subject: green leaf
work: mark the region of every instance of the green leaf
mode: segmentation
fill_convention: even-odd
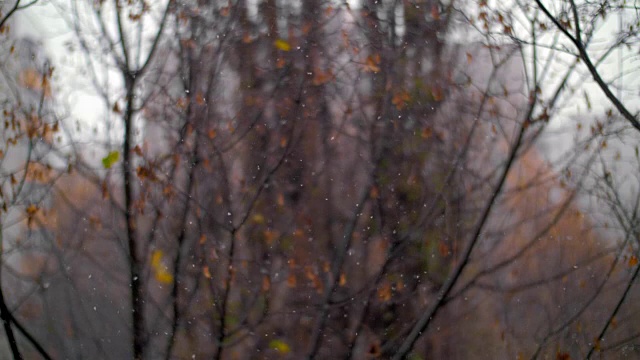
[[[102,163],[105,169],[108,169],[112,167],[112,165],[116,163],[119,159],[120,155],[118,151],[111,151],[107,156],[102,159]]]
[[[584,92],[584,96],[587,107],[589,111],[592,109],[592,105],[589,97],[588,96],[587,92],[585,90]]]
[[[269,346],[270,348],[282,353],[289,353],[291,350],[290,346],[285,342],[281,340],[277,339],[270,341]]]

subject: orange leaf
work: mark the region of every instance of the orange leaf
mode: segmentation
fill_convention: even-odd
[[[431,127],[428,126],[422,129],[421,136],[423,139],[427,139],[431,137],[433,135],[433,131]]]
[[[339,280],[339,285],[341,286],[345,286],[346,284],[346,276],[343,272],[342,274],[341,272]]]
[[[438,246],[438,248],[439,252],[442,257],[446,257],[450,254],[450,250],[449,246],[445,243],[444,242],[440,242]]]
[[[307,36],[313,27],[311,23],[310,22],[306,22],[302,27],[302,33]]]
[[[431,17],[435,20],[440,20],[440,13],[436,4],[433,4],[431,8]]]
[[[181,109],[185,109],[187,107],[188,101],[186,98],[182,97],[178,99],[176,103],[176,106]]]
[[[387,282],[385,282],[378,290],[378,298],[383,301],[385,302],[390,300],[392,296],[391,289],[391,284]]]
[[[442,88],[438,86],[434,86],[433,88],[432,86],[431,92],[434,100],[438,102],[443,100],[444,98],[444,96]]]
[[[377,199],[379,196],[379,191],[378,187],[374,186],[373,186],[370,191],[370,197],[373,199]]]
[[[400,110],[405,107],[408,102],[410,101],[410,97],[409,93],[405,90],[401,90],[401,91],[395,93],[392,99],[392,104],[395,105],[398,110]]]
[[[276,233],[272,230],[265,230],[263,233],[264,239],[266,243],[266,244],[271,245],[276,238]]]
[[[368,349],[367,352],[368,357],[373,358],[377,358],[381,356],[381,350],[380,346],[378,342],[373,342],[375,343],[370,344]]]
[[[191,49],[196,47],[196,43],[195,40],[191,39],[184,39],[180,40],[182,46],[186,48],[191,48]]]
[[[317,85],[316,86],[324,84],[334,79],[334,77],[331,69],[330,68],[327,72],[318,69],[314,72],[314,76],[312,81],[313,85]]]
[[[297,283],[297,280],[295,274],[291,273],[290,273],[287,280],[287,285],[291,288],[292,288],[296,287]]]
[[[42,85],[41,80],[42,76],[37,70],[30,68],[32,69],[26,69],[21,72],[18,79],[19,84],[29,89],[36,90],[40,90]]]
[[[512,30],[514,29],[510,26],[505,25],[503,31],[506,35],[512,35]]]
[[[38,208],[36,205],[32,204],[28,206],[26,210],[28,216],[31,217],[37,213],[38,209]]]
[[[269,291],[271,283],[270,284],[270,279],[269,277],[265,275],[263,278],[262,285],[262,291],[266,292]]]
[[[379,66],[381,59],[379,54],[375,54],[377,55],[369,55],[366,60],[365,65],[365,71],[377,73],[381,70]]]
[[[330,268],[330,263],[327,261],[326,260],[323,264],[323,270],[325,273],[329,272]]]
[[[202,270],[203,270],[203,274],[207,279],[211,279],[211,277],[212,277],[208,266],[205,265]]]
[[[196,103],[199,105],[203,105],[207,102],[206,101],[203,95],[199,90],[196,94]]]
[[[326,16],[330,16],[333,13],[334,9],[330,4],[329,7],[328,5],[324,12]]]
[[[108,199],[109,197],[109,193],[108,188],[106,182],[107,181],[103,181],[101,185],[102,195],[103,199]]]
[[[633,267],[637,265],[639,262],[638,257],[634,255],[632,255],[628,261],[629,267]]]

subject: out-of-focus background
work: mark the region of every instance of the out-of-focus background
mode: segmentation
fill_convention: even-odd
[[[640,354],[639,260],[640,232],[639,3],[628,1],[363,0],[359,1],[283,0],[162,0],[8,0],[0,3],[0,226],[0,358],[29,359],[372,359],[510,359],[638,358]]]

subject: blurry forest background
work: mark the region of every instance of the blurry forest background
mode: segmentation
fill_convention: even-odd
[[[359,1],[299,0],[7,0],[0,3],[0,272],[0,358],[29,359],[525,359],[638,358],[640,354],[640,265],[639,45],[640,3],[629,0],[508,0],[363,0]]]

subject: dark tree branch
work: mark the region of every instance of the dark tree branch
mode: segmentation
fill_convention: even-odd
[[[134,135],[133,124],[133,107],[135,86],[136,82],[135,78],[128,74],[124,74],[126,87],[126,108],[124,116],[125,133],[124,136],[122,169],[124,178],[125,212],[125,224],[127,237],[130,271],[131,297],[132,315],[133,356],[135,360],[142,359],[145,340],[144,316],[142,274],[142,267],[140,254],[138,254],[135,224],[136,219],[134,205],[134,187],[136,180],[135,171],[133,170],[132,147],[132,139]]]
[[[19,360],[23,359],[23,358],[19,350],[13,330],[11,326],[11,315],[4,298],[4,293],[0,287],[0,316],[2,319],[3,325],[11,351],[14,360]]]
[[[470,241],[465,250],[461,255],[461,259],[459,264],[455,268],[439,292],[435,301],[428,310],[424,312],[398,350],[392,359],[396,360],[405,359],[417,340],[427,328],[437,313],[445,303],[445,301],[456,284],[462,273],[469,261],[473,249],[478,241],[495,203],[502,190],[508,174],[512,167],[527,128],[528,117],[520,127],[519,132],[511,150],[503,171],[490,197],[474,230]]]
[[[5,16],[1,19],[0,20],[0,27],[1,29],[4,25],[13,14],[20,9],[20,4],[21,0],[17,0],[15,4],[14,5]]]
[[[603,80],[595,66],[592,62],[584,44],[579,37],[575,37],[569,33],[567,29],[560,23],[539,0],[535,0],[536,3],[544,13],[554,24],[575,46],[579,52],[579,56],[584,62],[593,78],[604,93],[614,106],[631,125],[640,132],[640,121],[638,121],[637,116],[633,115],[617,97],[613,93],[610,89],[609,85]],[[572,1],[572,6],[575,16],[576,28],[577,32],[579,28],[579,19],[577,16],[577,11],[575,5]]]

